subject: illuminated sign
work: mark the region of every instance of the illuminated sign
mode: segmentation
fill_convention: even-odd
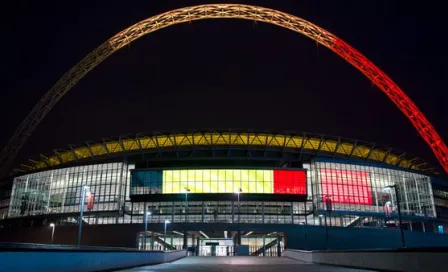
[[[89,192],[87,194],[87,208],[89,211],[93,209],[94,205],[94,194]]]
[[[279,194],[306,195],[306,172],[303,170],[290,170],[276,169],[272,170],[256,169],[172,169],[168,170],[133,171],[131,187],[137,194],[178,194],[185,193],[185,189],[188,188],[189,192],[198,194],[205,193],[235,193],[241,189],[241,193],[266,194]]]
[[[354,204],[372,205],[372,195],[370,183],[370,173],[368,172],[333,169],[321,169],[321,179],[323,200],[330,199],[333,203]]]

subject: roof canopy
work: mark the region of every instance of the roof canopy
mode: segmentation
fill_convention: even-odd
[[[122,156],[134,153],[143,153],[157,150],[183,148],[196,148],[233,147],[252,149],[289,150],[297,152],[306,153],[321,157],[333,157],[385,164],[406,169],[421,171],[434,174],[435,169],[430,167],[427,163],[417,158],[410,157],[405,153],[392,149],[361,141],[321,135],[304,133],[300,134],[274,133],[239,132],[230,131],[220,132],[216,131],[202,132],[194,132],[184,133],[152,134],[141,134],[104,139],[100,141],[91,141],[79,146],[70,146],[66,149],[60,150],[54,150],[52,154],[48,156],[40,155],[40,160],[29,160],[29,164],[22,164],[19,169],[15,169],[15,174],[71,165],[82,163],[103,158]]]

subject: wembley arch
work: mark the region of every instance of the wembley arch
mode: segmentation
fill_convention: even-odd
[[[324,29],[301,18],[279,11],[257,6],[237,4],[206,4],[177,9],[153,16],[131,26],[118,33],[102,44],[90,53],[66,73],[41,99],[18,127],[0,154],[0,173],[5,176],[19,151],[39,123],[60,99],[81,79],[91,70],[116,51],[143,36],[175,24],[206,19],[242,19],[259,21],[279,26],[307,36],[336,53],[365,75],[374,84],[387,95],[392,102],[402,111],[430,147],[444,169],[448,174],[448,148],[434,128],[412,100],[382,71],[363,55],[339,38]]]

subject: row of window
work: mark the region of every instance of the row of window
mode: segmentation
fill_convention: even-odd
[[[448,199],[448,191],[444,191],[436,189],[437,190],[433,190],[433,193],[435,197],[438,197]]]
[[[448,208],[448,199],[446,199],[434,198],[434,201],[436,206]]]

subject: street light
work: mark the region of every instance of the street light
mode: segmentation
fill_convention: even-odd
[[[144,215],[144,222],[145,226],[144,231],[144,235],[143,239],[144,245],[143,249],[146,250],[146,242],[147,230],[148,216],[152,215],[151,214],[151,212],[146,212]]]
[[[188,202],[188,193],[190,192],[190,188],[189,190],[186,186],[184,189],[185,193],[185,223],[187,222],[188,210],[187,212]]]
[[[240,245],[241,243],[241,233],[239,223],[240,225],[240,194],[242,191],[241,187],[240,189],[239,187],[238,190],[236,192],[237,196],[238,212],[238,237],[237,244]]]
[[[401,212],[399,195],[397,191],[397,186],[396,184],[392,184],[394,185],[390,185],[383,188],[386,190],[391,190],[393,187],[397,202],[397,206],[399,221],[399,226],[401,238],[402,247],[404,248],[406,247],[405,243],[405,239],[403,230],[402,225],[402,219]]]
[[[48,226],[52,227],[51,243],[52,245],[53,243],[54,234],[55,228],[55,224],[54,223],[50,223],[50,225]]]
[[[80,216],[78,222],[79,227],[78,232],[77,248],[78,246],[79,248],[81,243],[82,227],[82,223],[84,210],[85,198],[87,193],[90,194],[90,190],[89,186],[83,185],[85,186],[82,186],[81,198],[80,207]]]
[[[166,236],[167,224],[171,223],[170,222],[169,220],[165,220],[164,225],[164,251],[166,251]]]
[[[238,212],[238,224],[240,221],[240,194],[242,191],[241,187],[240,189],[239,187],[238,190],[236,192],[237,196]]]

